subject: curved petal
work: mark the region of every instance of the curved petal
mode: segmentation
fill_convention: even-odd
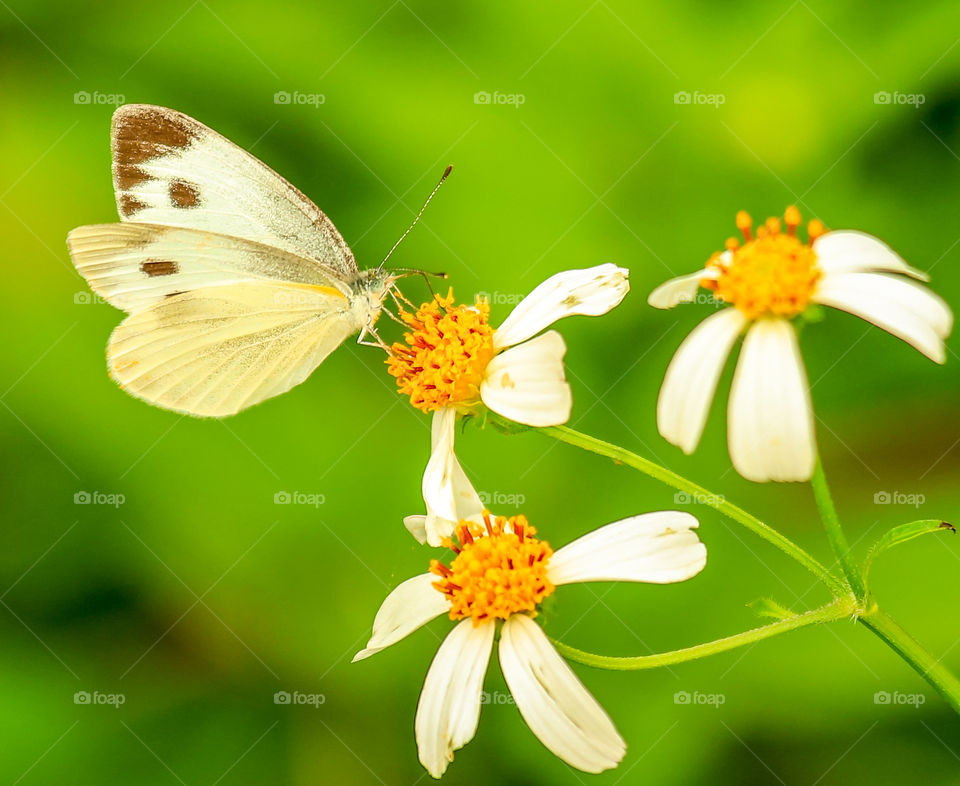
[[[942,340],[950,334],[953,326],[953,315],[947,303],[926,287],[904,279],[873,273],[832,273],[825,276],[819,283],[813,298],[816,302],[846,311],[871,322],[903,340],[937,363],[945,363],[945,348]]]
[[[597,316],[606,313],[621,302],[629,289],[628,270],[612,264],[605,264],[586,269],[570,270],[553,275],[539,285],[521,301],[494,334],[494,345],[497,350],[516,345],[539,333],[554,322],[566,316],[575,315]]]
[[[364,659],[394,644],[428,622],[440,615],[449,612],[450,606],[449,600],[432,586],[438,577],[430,573],[425,573],[414,577],[405,581],[395,588],[386,598],[377,613],[373,625],[372,635],[365,648],[354,656],[353,663]]]
[[[499,644],[499,654],[502,671],[522,716],[532,731],[549,750],[569,764],[585,772],[596,773],[618,766],[626,751],[626,744],[607,714],[553,647],[537,623],[525,615],[516,614],[504,623]]]
[[[664,511],[639,515],[604,526],[577,539],[556,551],[550,559],[548,566],[548,578],[555,585],[592,581],[629,581],[655,583],[673,583],[691,578],[705,567],[707,555],[706,548],[693,530],[700,524],[695,517],[686,512]]]
[[[926,273],[910,266],[884,242],[868,234],[851,230],[841,230],[826,233],[815,240],[812,247],[817,255],[818,266],[826,273],[867,272],[887,272],[904,274],[923,281],[928,281],[929,277]]]
[[[427,539],[426,523],[427,515],[411,515],[404,517],[403,521],[404,525],[419,544],[425,544]]]
[[[698,271],[671,279],[657,287],[648,297],[648,304],[659,309],[670,309],[680,304],[694,301],[700,286],[700,282],[706,279],[716,278],[720,273],[716,269],[710,268]]]
[[[516,422],[538,427],[560,425],[569,419],[572,406],[572,395],[570,387],[565,378],[563,362],[566,346],[558,331],[549,331],[543,335],[506,350],[493,358],[487,367],[485,378],[480,387],[480,395],[484,404],[492,410]]]
[[[434,413],[432,424],[432,453],[423,476],[422,491],[427,510],[424,528],[428,545],[440,546],[444,538],[451,536],[457,523],[463,519],[480,521],[483,504],[464,472],[454,452],[454,439],[457,412],[451,406]],[[410,530],[416,536],[416,531]]]
[[[688,454],[693,452],[701,437],[721,373],[734,343],[748,321],[738,308],[724,308],[699,324],[681,344],[668,367],[658,399],[657,416],[658,429],[664,438]]]
[[[816,453],[813,418],[808,385],[795,330],[787,320],[779,317],[758,320],[747,332],[735,374],[728,409],[728,447],[734,466],[743,477],[756,481],[807,481],[812,475]]]
[[[415,731],[420,761],[433,777],[439,778],[453,759],[453,752],[462,747],[474,737],[479,720],[483,680],[492,650],[495,624],[489,623],[474,627],[472,619],[464,619],[446,636],[428,671],[420,697],[415,722]]]

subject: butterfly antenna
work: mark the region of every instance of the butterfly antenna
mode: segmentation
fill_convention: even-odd
[[[381,263],[380,268],[382,269],[387,261],[397,248],[419,221],[431,201],[452,171],[453,166],[449,164],[444,171],[439,181],[427,198],[420,210],[406,230],[395,243]]]

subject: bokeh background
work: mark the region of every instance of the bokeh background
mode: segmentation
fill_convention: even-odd
[[[752,485],[729,470],[723,417],[731,365],[697,455],[686,457],[657,437],[654,412],[659,382],[673,351],[707,306],[658,313],[644,304],[650,290],[668,276],[694,269],[733,232],[738,208],[764,218],[794,203],[829,226],[859,228],[884,238],[916,266],[931,271],[933,289],[960,305],[960,51],[956,3],[773,2],[560,2],[551,4],[180,0],[162,5],[0,0],[0,222],[2,242],[0,389],[0,739],[0,782],[14,784],[412,784],[429,780],[417,762],[412,721],[423,676],[447,623],[443,619],[368,662],[350,665],[385,594],[430,558],[401,527],[402,515],[420,511],[419,480],[428,452],[427,420],[394,393],[378,351],[348,343],[293,392],[224,422],[186,419],[128,398],[106,376],[103,346],[121,313],[90,298],[65,249],[65,235],[75,225],[116,220],[109,170],[108,122],[115,102],[164,103],[197,117],[265,160],[327,210],[365,267],[379,263],[448,162],[457,170],[393,263],[448,272],[461,299],[489,292],[496,322],[541,279],[562,269],[611,262],[630,267],[633,292],[614,314],[562,323],[575,399],[573,425],[654,458],[747,506],[825,560],[831,560],[808,486]],[[448,783],[734,784],[960,783],[960,722],[924,683],[866,630],[843,624],[800,632],[703,661],[658,671],[616,674],[576,667],[630,743],[621,768],[593,779],[549,755],[526,729],[494,664],[478,735],[448,770]],[[958,515],[960,342],[953,340],[945,368],[853,317],[834,312],[802,335],[825,460],[850,537],[859,551],[898,522]],[[702,506],[692,506],[710,551],[708,570],[685,585],[571,587],[558,594],[543,619],[551,635],[605,654],[641,654],[694,644],[758,624],[747,603],[768,596],[798,611],[824,602],[824,590],[777,552]],[[672,492],[635,473],[534,434],[509,437],[468,427],[458,444],[473,479],[503,513],[524,512],[555,545],[630,513],[678,506]],[[872,576],[879,601],[947,664],[960,670],[958,541],[946,536],[924,538],[882,558]],[[318,696],[316,706],[275,704],[278,691]],[[122,697],[122,706],[74,703],[83,692]],[[675,703],[678,692],[723,697],[705,705]],[[876,704],[881,691],[917,697],[909,704]],[[429,293],[413,279],[404,288],[417,301]],[[284,491],[302,502],[277,505]]]

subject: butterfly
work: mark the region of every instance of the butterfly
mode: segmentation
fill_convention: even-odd
[[[195,119],[169,108],[137,104],[118,107],[112,122],[113,181],[121,223],[82,226],[69,233],[68,246],[75,265],[96,293],[129,314],[110,336],[107,353],[109,374],[125,391],[152,404],[195,416],[226,417],[300,384],[351,334],[376,335],[375,324],[400,275],[382,267],[360,270],[348,245],[328,217],[306,196],[261,161]]]

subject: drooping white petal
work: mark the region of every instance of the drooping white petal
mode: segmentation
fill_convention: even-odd
[[[427,543],[432,546],[439,546],[444,538],[452,535],[456,525],[461,519],[481,521],[483,504],[464,472],[454,452],[456,413],[455,409],[448,407],[434,413],[432,424],[432,453],[423,476],[422,491],[427,510],[424,526]]]
[[[553,275],[539,285],[521,301],[494,334],[494,345],[497,350],[518,344],[539,333],[554,322],[566,316],[577,315],[597,316],[606,313],[620,303],[629,289],[628,270],[612,264],[605,264],[590,268],[566,271]]]
[[[440,615],[449,612],[450,606],[449,599],[432,586],[439,578],[429,572],[414,577],[403,582],[387,596],[377,613],[373,625],[372,635],[365,648],[354,656],[353,663],[366,658],[392,645],[423,625]]]
[[[947,303],[925,286],[897,277],[873,273],[829,273],[821,280],[813,297],[816,302],[846,311],[867,320],[905,341],[936,362],[945,362],[945,349],[943,341],[952,331],[953,315]]]
[[[680,304],[694,301],[700,286],[700,282],[706,279],[714,279],[719,275],[719,271],[714,268],[708,268],[671,279],[657,287],[648,297],[648,304],[659,309],[670,309]]]
[[[492,410],[516,422],[538,427],[560,425],[569,419],[572,406],[572,395],[570,387],[565,378],[563,362],[566,346],[558,331],[549,331],[543,335],[501,352],[489,362],[479,393],[484,404]]]
[[[556,551],[550,559],[548,566],[548,577],[554,585],[592,581],[629,581],[655,583],[672,583],[689,579],[701,571],[706,563],[706,548],[693,530],[698,527],[698,520],[687,512],[663,511],[639,515],[610,524],[590,532]]]
[[[658,399],[657,416],[658,429],[664,438],[687,453],[692,453],[701,438],[718,381],[731,349],[748,321],[738,308],[724,308],[699,324],[681,344],[668,367]]]
[[[904,274],[923,281],[929,280],[929,276],[924,272],[912,267],[885,243],[868,234],[852,230],[840,230],[826,233],[815,240],[812,247],[816,254],[819,267],[826,273],[865,272],[887,272]]]
[[[585,772],[596,773],[618,766],[626,751],[626,744],[607,714],[553,647],[537,623],[525,615],[515,614],[503,624],[499,646],[499,654],[502,671],[522,716],[532,731],[549,750],[569,764]]]
[[[462,747],[474,737],[479,720],[483,680],[492,650],[495,626],[492,622],[475,626],[470,618],[461,621],[447,636],[441,645],[428,671],[420,697],[415,722],[415,731],[420,761],[433,777],[439,778],[453,759],[453,752]]]
[[[806,481],[811,477],[815,460],[815,437],[809,389],[795,330],[787,320],[778,317],[758,320],[747,332],[734,378],[728,411],[728,442],[730,455],[735,468],[745,478],[756,481]]]

